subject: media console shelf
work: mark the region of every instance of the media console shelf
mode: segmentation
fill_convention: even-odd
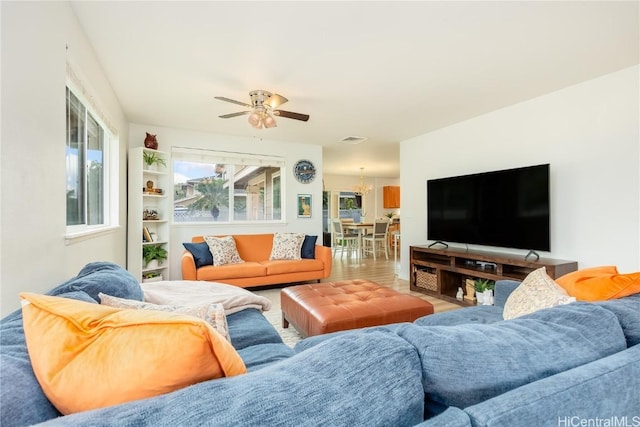
[[[450,248],[442,249],[430,248],[426,246],[410,246],[410,289],[419,292],[435,296],[442,299],[462,305],[473,305],[466,300],[460,301],[455,298],[459,286],[464,289],[464,279],[469,278],[480,278],[493,280],[512,279],[521,281],[531,272],[541,267],[545,267],[548,275],[554,279],[577,269],[577,262],[572,261],[541,258],[537,260],[525,260],[523,256],[485,251]]]

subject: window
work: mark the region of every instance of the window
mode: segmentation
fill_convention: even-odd
[[[245,154],[203,150],[181,149],[174,149],[173,155],[174,189],[174,222],[237,222],[278,221],[282,220],[282,186],[281,179],[284,162],[281,158],[260,156]]]
[[[109,190],[113,187],[110,183],[111,174],[110,169],[116,162],[110,157],[116,150],[110,147],[113,137],[110,133],[90,111],[82,101],[67,86],[66,92],[66,216],[67,234],[71,235],[100,229],[116,224],[117,219],[112,219],[112,209],[114,204]]]

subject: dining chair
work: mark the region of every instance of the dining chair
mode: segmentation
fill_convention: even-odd
[[[359,238],[358,234],[345,232],[342,221],[337,218],[332,219],[333,229],[333,256],[334,258],[339,247],[341,258],[346,249],[348,257],[352,252],[357,254],[359,250],[358,245]]]
[[[389,259],[388,248],[388,235],[390,222],[385,218],[384,218],[374,220],[374,226],[373,233],[362,237],[363,247],[363,254],[372,253],[375,261],[376,257],[376,253],[381,250],[384,250],[385,256],[387,260]]]

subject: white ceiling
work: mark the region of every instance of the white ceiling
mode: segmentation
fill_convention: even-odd
[[[451,2],[364,2],[249,2],[185,1],[98,2],[71,2],[130,122],[260,138],[323,145],[325,174],[358,175],[362,166],[368,176],[399,177],[398,142],[446,126],[639,63],[638,1],[620,2]],[[283,95],[290,100],[280,108],[311,115],[308,123],[278,117],[278,128],[255,130],[247,122],[247,115],[223,120],[218,115],[242,111],[243,107],[213,99],[218,95],[249,103],[249,90],[262,89]],[[338,142],[345,136],[361,136],[370,138],[358,146]]]

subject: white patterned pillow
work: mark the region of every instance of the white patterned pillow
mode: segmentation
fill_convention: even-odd
[[[271,254],[269,260],[301,260],[301,250],[305,235],[304,233],[276,233],[274,234]]]
[[[204,240],[208,245],[213,258],[213,266],[219,266],[229,264],[235,264],[244,262],[239,255],[237,249],[233,236],[218,237],[212,236],[204,236]]]
[[[536,311],[542,309],[575,302],[576,298],[569,296],[564,289],[548,276],[544,267],[532,271],[517,288],[510,294],[505,303],[503,314],[504,319],[511,319],[535,312]]]
[[[111,296],[103,293],[99,293],[100,302],[104,305],[117,308],[144,310],[152,310],[166,312],[173,312],[193,316],[204,320],[208,323],[221,335],[231,343],[228,328],[224,306],[217,303],[208,303],[195,306],[159,305],[147,302],[127,299]]]

